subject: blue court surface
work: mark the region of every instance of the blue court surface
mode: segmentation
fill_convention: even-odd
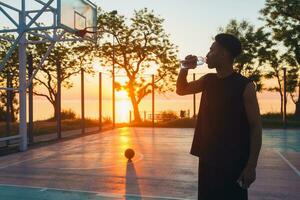
[[[198,159],[189,154],[194,129],[162,128],[120,128],[103,132],[28,150],[28,151],[0,157],[0,200],[89,200],[122,199],[197,199],[197,177]],[[257,169],[257,180],[249,190],[249,200],[300,200],[300,130],[273,130],[265,129],[263,136],[263,146]],[[124,156],[124,151],[128,148],[134,148],[135,156],[130,163]]]

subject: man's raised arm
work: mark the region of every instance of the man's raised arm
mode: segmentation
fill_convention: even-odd
[[[188,82],[187,83],[187,79],[188,69],[181,69],[179,73],[178,78],[176,84],[176,93],[179,95],[185,95],[192,94],[196,93],[201,92],[203,91],[204,81],[204,76],[203,76],[199,79],[194,81]]]

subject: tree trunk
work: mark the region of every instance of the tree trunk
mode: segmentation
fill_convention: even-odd
[[[51,102],[51,103],[53,107],[54,113],[53,120],[55,121],[57,119],[57,115],[58,115],[56,106],[57,102],[56,98],[54,102]],[[56,96],[56,95],[55,94],[55,96]]]
[[[279,88],[279,91],[278,91],[280,95],[280,111],[282,117],[283,115],[283,95],[285,94],[283,94],[281,82],[279,77],[279,73],[277,72],[276,71],[276,76]]]
[[[300,117],[300,83],[299,81],[298,92],[298,99],[295,105],[296,105],[296,109],[294,114],[296,115],[294,116]]]
[[[280,107],[280,111],[282,117],[283,115],[283,95],[281,91],[280,94],[280,102],[281,100]]]
[[[296,105],[295,116],[300,117],[300,101],[298,100],[295,105]]]
[[[137,105],[136,101],[132,101],[132,104],[134,112],[134,121],[137,122],[141,122],[142,121],[140,116],[138,104]]]
[[[12,94],[11,96],[12,91],[8,90],[6,92],[7,97],[6,104],[6,136],[9,136],[11,131],[11,103],[9,103],[13,100],[11,100]],[[7,86],[8,88],[11,87],[10,81],[11,77],[10,79],[10,74],[8,71],[7,76]]]
[[[11,122],[15,122],[17,120],[17,116],[15,114],[15,109],[13,101],[14,101],[15,97],[15,93],[11,91],[10,90],[11,94],[10,92],[11,97],[10,97],[11,99],[9,103],[10,109],[11,115],[10,113],[11,121]]]
[[[140,116],[138,104],[136,100],[136,98],[134,94],[134,88],[131,86],[129,86],[129,94],[131,101],[134,113],[134,121],[136,122],[140,122],[142,121]]]

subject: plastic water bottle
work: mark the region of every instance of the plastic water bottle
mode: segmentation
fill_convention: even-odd
[[[206,63],[206,57],[198,56],[197,59],[196,67],[199,66],[200,66]],[[181,62],[181,68],[184,69],[189,69],[189,68],[184,66],[183,64],[184,62],[188,62],[188,60],[181,60],[180,64]]]

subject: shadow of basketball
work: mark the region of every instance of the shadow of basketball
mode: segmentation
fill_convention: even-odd
[[[134,199],[142,199],[138,181],[137,178],[136,169],[135,171],[134,163],[130,160],[127,161],[126,174],[126,194],[126,198],[127,200],[132,199],[132,195],[134,195]]]

